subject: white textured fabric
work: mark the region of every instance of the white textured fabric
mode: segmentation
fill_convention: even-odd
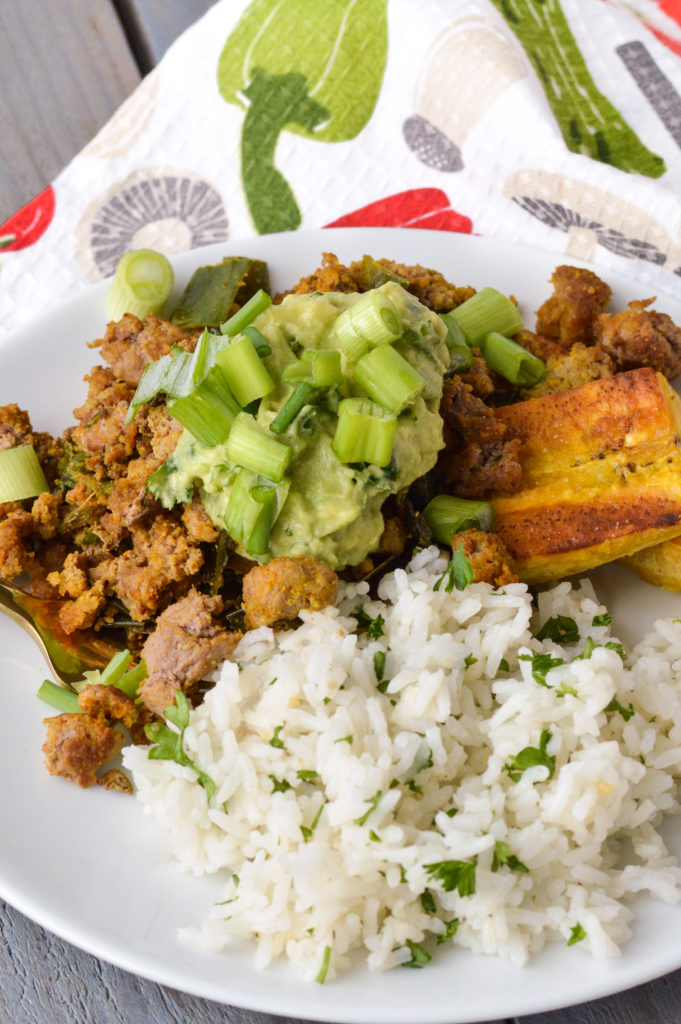
[[[148,245],[170,254],[204,244],[289,228],[314,229],[338,222],[471,231],[587,260],[636,278],[654,294],[679,293],[681,249],[681,27],[671,16],[677,7],[666,0],[638,0],[634,3],[512,0],[352,0],[327,5],[301,0],[222,0],[180,38],[104,128],[35,202],[0,226],[0,328],[4,333],[112,271],[124,249]]]

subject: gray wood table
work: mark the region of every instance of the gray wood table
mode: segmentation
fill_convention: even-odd
[[[101,127],[180,32],[209,8],[213,0],[48,0],[4,0],[0,5],[0,138],[0,223],[42,189]],[[67,944],[0,901],[0,1024],[190,1024],[273,1024],[279,1018],[208,1002],[135,977]],[[681,971],[617,996],[559,1011],[523,1018],[524,1024],[681,1024]]]

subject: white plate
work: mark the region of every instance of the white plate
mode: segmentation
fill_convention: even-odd
[[[210,999],[272,1013],[328,1021],[397,1024],[454,1024],[540,1012],[601,997],[648,980],[681,966],[681,908],[643,899],[636,902],[635,935],[618,959],[597,962],[578,947],[552,946],[525,968],[517,968],[494,957],[479,957],[454,949],[443,953],[423,970],[369,974],[362,966],[324,987],[304,982],[294,969],[281,963],[260,973],[253,968],[251,951],[213,955],[182,946],[176,939],[176,927],[199,922],[207,913],[220,886],[213,879],[185,877],[170,863],[136,801],[97,789],[86,791],[48,775],[42,765],[43,717],[48,711],[34,696],[45,673],[40,655],[20,629],[0,617],[0,674],[3,708],[0,718],[0,822],[0,895],[37,922],[83,949],[147,978]],[[319,264],[321,251],[333,251],[345,262],[367,253],[435,267],[459,284],[492,285],[518,297],[527,326],[534,326],[534,312],[551,290],[547,280],[560,257],[480,238],[440,232],[385,229],[336,229],[309,233],[261,237],[187,253],[175,259],[178,282],[182,287],[195,267],[229,254],[262,257],[269,262],[275,288],[283,289]],[[0,346],[0,405],[14,401],[31,412],[34,427],[60,433],[85,395],[82,376],[97,359],[85,343],[103,333],[105,283],[92,288],[21,331]],[[616,566],[593,574],[600,594],[611,605],[621,637],[631,643],[660,615],[679,615],[681,598],[650,587]],[[645,297],[641,286],[605,271],[620,309],[628,299]],[[681,303],[661,296],[655,306],[681,323]],[[671,847],[681,856],[681,824],[671,821],[668,834]]]

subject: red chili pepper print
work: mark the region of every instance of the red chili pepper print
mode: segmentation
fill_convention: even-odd
[[[55,207],[55,196],[53,186],[48,186],[0,226],[0,250],[4,252],[23,249],[33,244],[41,237],[53,218]]]
[[[462,233],[471,233],[473,226],[471,219],[452,209],[446,193],[439,188],[422,188],[409,190],[383,198],[347,214],[326,225],[326,227],[345,227],[374,226],[417,228],[452,231]]]

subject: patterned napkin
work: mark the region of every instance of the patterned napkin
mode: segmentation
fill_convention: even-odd
[[[111,272],[126,249],[148,245],[170,254],[198,246],[269,232],[337,226],[378,225],[477,233],[556,252],[563,262],[579,256],[638,279],[650,294],[679,293],[681,269],[681,0],[335,0],[222,0],[180,38],[102,130],[45,191],[0,227],[0,323],[6,331]]]

